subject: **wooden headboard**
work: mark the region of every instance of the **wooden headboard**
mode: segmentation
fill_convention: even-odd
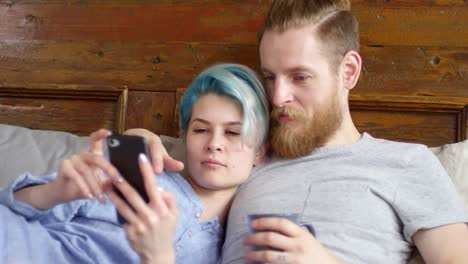
[[[360,94],[356,96],[352,95],[350,99],[350,106],[353,119],[355,124],[359,130],[368,132],[374,136],[393,140],[426,144],[431,147],[439,146],[445,144],[458,142],[467,139],[468,114],[468,105],[467,98],[420,97],[402,96],[368,96]]]
[[[29,127],[30,128],[66,131],[86,136],[89,132],[101,127],[105,127],[121,133],[125,128],[128,104],[126,88],[78,86],[41,86],[32,87],[1,87],[0,92],[0,123]],[[422,143],[432,147],[460,141],[467,139],[468,113],[468,98],[397,96],[356,95],[352,94],[350,98],[350,107],[354,123],[360,131],[365,131],[377,137],[400,141]],[[176,91],[176,103],[173,109],[174,120],[171,125],[174,131],[179,131],[178,103],[185,89],[181,88]]]
[[[196,1],[191,0],[169,1],[125,0],[91,1],[87,0],[73,1],[41,0],[10,1],[0,1],[0,122],[41,129],[63,130],[85,135],[102,126],[119,132],[127,128],[144,127],[160,134],[176,136],[178,132],[177,104],[181,92],[202,69],[219,62],[234,62],[244,64],[258,70],[257,33],[271,0],[242,1],[224,0]],[[352,0],[351,11],[359,22],[363,71],[357,87],[352,90],[350,104],[353,118],[358,128],[375,136],[396,140],[422,143],[433,146],[459,141],[467,138],[468,72],[468,14],[467,1],[384,1]]]

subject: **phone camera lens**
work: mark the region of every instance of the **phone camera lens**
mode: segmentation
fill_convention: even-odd
[[[108,145],[111,147],[117,147],[121,144],[120,143],[117,139],[113,138],[109,138],[111,139],[108,139]]]

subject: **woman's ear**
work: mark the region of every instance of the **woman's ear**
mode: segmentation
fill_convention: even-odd
[[[267,149],[268,148],[266,143],[261,145],[257,152],[253,163],[253,167],[255,167],[264,157],[266,155]]]
[[[355,51],[351,50],[346,53],[342,61],[341,67],[342,69],[342,75],[344,86],[345,87],[349,90],[353,89],[357,83],[359,79],[361,71],[362,64],[362,60],[359,54]]]

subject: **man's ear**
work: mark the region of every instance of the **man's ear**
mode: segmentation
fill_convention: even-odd
[[[265,143],[266,144],[262,144],[256,154],[256,156],[253,163],[254,166],[260,163],[260,162],[264,157],[266,154],[268,147],[269,146]]]
[[[343,58],[341,65],[342,75],[342,80],[344,84],[344,88],[345,86],[350,91],[353,87],[354,88],[358,81],[360,76],[362,64],[362,60],[359,54],[355,51],[352,50],[347,52]]]

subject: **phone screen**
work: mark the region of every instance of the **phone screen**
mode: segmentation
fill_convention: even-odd
[[[143,178],[140,170],[138,161],[139,159],[139,154],[142,153],[148,156],[147,146],[144,138],[136,136],[114,134],[107,137],[106,142],[110,161],[113,165],[125,179],[128,183],[136,189],[145,202],[148,202],[148,197],[145,190]],[[116,187],[115,192],[125,201],[124,197]],[[125,224],[125,220],[118,214],[119,221]]]

